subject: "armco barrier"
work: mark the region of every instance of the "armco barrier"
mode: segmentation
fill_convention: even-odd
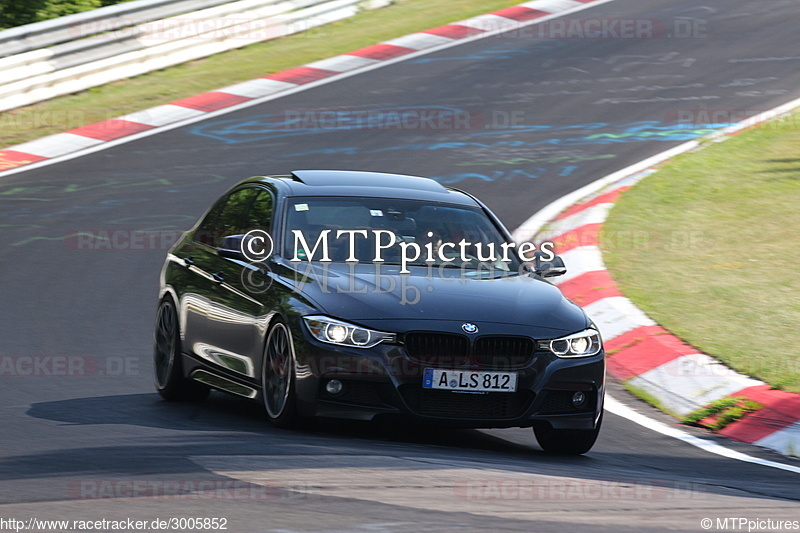
[[[0,78],[0,112],[71,93],[266,40],[295,33],[352,16],[362,9],[372,9],[388,5],[391,0],[242,0],[224,3],[219,0],[139,0],[128,3],[0,32]]]
[[[138,0],[44,21],[0,31],[0,57],[12,56],[66,42],[75,40],[74,27],[84,24],[102,25],[105,31],[111,31],[137,23],[152,21],[199,10],[229,2],[232,0]]]

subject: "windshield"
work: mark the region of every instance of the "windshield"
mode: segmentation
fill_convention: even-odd
[[[384,198],[338,197],[299,197],[288,199],[284,230],[282,255],[288,259],[298,261],[317,261],[339,263],[355,261],[362,263],[409,266],[440,266],[473,269],[490,269],[515,272],[521,265],[513,245],[506,242],[499,230],[480,208],[449,204]]]

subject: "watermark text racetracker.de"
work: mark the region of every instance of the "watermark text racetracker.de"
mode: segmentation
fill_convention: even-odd
[[[81,38],[105,41],[114,41],[122,39],[136,39],[140,42],[151,45],[155,43],[183,40],[212,43],[224,40],[240,40],[249,44],[253,42],[273,39],[288,34],[301,33],[315,25],[303,20],[292,21],[281,17],[272,17],[219,16],[206,18],[188,17],[172,17],[153,21],[131,17],[102,18],[71,25],[67,30],[72,38]]]
[[[637,480],[636,482],[570,479],[547,479],[503,478],[493,477],[483,479],[477,478],[460,480],[453,487],[454,494],[459,500],[474,501],[491,501],[495,500],[516,501],[575,502],[598,501],[660,501],[695,500],[709,498],[702,485],[693,483],[666,483]]]
[[[251,483],[246,481],[229,479],[182,479],[178,478],[158,479],[96,479],[74,480],[68,486],[68,498],[80,500],[97,500],[126,498],[147,499],[165,501],[267,501],[290,497],[288,491],[297,490],[297,487],[285,487],[272,482]]]
[[[685,109],[671,109],[666,111],[664,115],[665,122],[678,124],[681,128],[692,128],[707,124],[741,124],[746,128],[755,127],[772,130],[795,130],[800,129],[800,115],[764,109],[737,109],[715,108],[687,108]],[[754,79],[742,79],[738,81],[743,90],[738,92],[738,96],[781,96],[785,92],[777,89],[758,91],[749,90],[750,84],[754,84],[760,80]]]
[[[6,355],[0,357],[0,378],[7,377],[43,377],[50,378],[107,376],[112,377],[135,376],[140,375],[139,358],[131,356],[107,356],[103,357],[72,355]]]
[[[508,25],[499,23],[492,19],[482,20],[479,29],[486,31],[499,31],[495,38],[538,39],[583,39],[598,40],[603,39],[618,40],[682,39],[707,37],[707,21],[695,18],[676,18],[672,19],[650,18],[569,18],[565,17],[546,21],[535,25],[523,24]]]
[[[139,229],[116,229],[77,230],[69,234],[64,240],[65,244],[69,249],[83,251],[165,251],[171,248],[184,232],[183,230],[169,229],[160,230],[154,229],[143,230]]]

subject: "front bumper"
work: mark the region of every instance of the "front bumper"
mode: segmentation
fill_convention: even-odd
[[[370,349],[347,348],[321,343],[298,331],[295,338],[298,409],[302,415],[369,420],[381,416],[404,416],[418,421],[462,427],[485,428],[528,427],[545,422],[558,429],[593,429],[602,411],[606,372],[604,351],[588,358],[562,359],[552,354],[537,352],[530,363],[523,367],[502,369],[519,373],[517,392],[496,392],[480,393],[422,389],[423,370],[433,365],[412,360],[400,344],[380,344]],[[324,387],[330,379],[337,379],[345,385],[338,394],[329,394]],[[435,366],[460,370],[487,370],[465,362],[458,366],[454,363]],[[572,404],[572,396],[579,391],[585,393],[586,401],[577,407]]]

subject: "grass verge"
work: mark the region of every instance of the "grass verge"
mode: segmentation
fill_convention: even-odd
[[[685,341],[739,371],[787,391],[800,392],[800,359],[795,337],[800,318],[798,269],[800,254],[800,113],[744,132],[724,142],[712,144],[702,150],[680,156],[622,196],[604,226],[601,244],[609,270],[625,295],[654,320]],[[634,231],[635,239],[615,239],[614,235],[627,235]],[[620,246],[632,241],[636,246]]]
[[[681,419],[682,424],[692,425],[700,427],[707,427],[715,431],[719,431],[730,424],[739,420],[751,413],[755,412],[764,407],[763,405],[743,397],[725,397],[713,402],[707,406],[697,410]]]
[[[261,43],[172,67],[17,109],[0,114],[0,147],[5,147],[169,102],[340,54],[383,41],[518,4],[520,0],[399,0],[387,7],[361,13],[349,19],[333,23],[298,34]]]
[[[644,389],[633,385],[628,381],[623,381],[622,384],[627,391],[655,408],[676,418],[679,418],[678,415],[667,407],[654,396]]]

